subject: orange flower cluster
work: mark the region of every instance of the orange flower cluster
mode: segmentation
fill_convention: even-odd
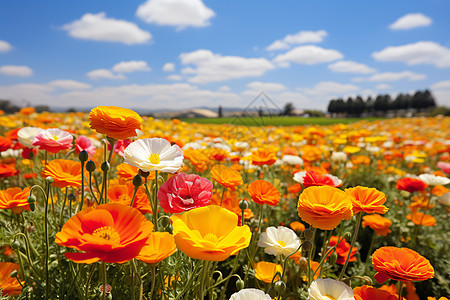
[[[90,122],[90,127],[100,133],[105,134],[109,137],[114,139],[121,140],[137,136],[136,130],[142,130],[142,118],[134,111],[124,108],[113,106],[99,106],[92,109],[89,115]]]
[[[369,188],[365,187],[357,186],[358,187],[345,189],[345,192],[351,196],[353,208],[353,214],[356,214],[360,212],[364,212],[370,214],[376,213],[383,214],[387,212],[388,208],[383,205],[386,200],[385,194],[381,192],[374,188]]]
[[[52,185],[59,188],[68,187],[68,186],[75,187],[81,187],[81,163],[71,160],[60,159],[56,159],[49,162],[45,167],[41,174],[41,177],[45,178],[49,176],[53,179]]]
[[[261,205],[266,204],[273,206],[276,206],[279,202],[281,198],[281,194],[270,182],[263,180],[256,180],[251,183],[248,187],[248,192],[252,198],[253,201]]]
[[[397,300],[398,296],[393,294],[388,291],[375,288],[370,286],[364,285],[363,286],[357,287],[353,289],[355,300]]]
[[[218,165],[213,167],[211,171],[211,175],[212,179],[219,183],[221,185],[225,188],[230,188],[233,192],[237,187],[238,185],[242,185],[243,184],[243,180],[241,174],[237,171],[231,168],[227,167],[223,165]]]
[[[126,206],[130,206],[132,199],[133,199],[134,189],[135,188],[131,181],[126,182],[125,184],[121,184],[116,180],[111,180],[109,183],[109,187],[107,191],[108,197],[111,203],[120,203]],[[140,186],[137,191],[133,203],[133,207],[139,210],[142,214],[151,213],[152,209],[144,187]]]
[[[0,262],[0,289],[5,297],[5,295],[12,297],[20,295],[22,291],[22,287],[21,284],[24,285],[24,282],[22,281],[19,283],[16,278],[9,277],[13,271],[19,271],[20,266],[16,264],[8,262]]]
[[[277,159],[275,153],[270,150],[266,148],[260,148],[255,151],[252,152],[251,156],[251,160],[253,165],[273,165],[276,161]]]
[[[31,188],[27,187],[23,189],[15,187],[16,188],[9,188],[5,190],[0,190],[0,209],[11,209],[14,214],[20,214],[24,210],[30,211],[29,205],[27,201],[28,196],[30,196],[30,189]]]
[[[378,214],[374,214],[370,215],[367,215],[363,217],[362,227],[363,226],[364,227],[368,226],[375,231],[377,235],[387,236],[387,234],[393,232],[388,228],[392,225],[392,221]]]

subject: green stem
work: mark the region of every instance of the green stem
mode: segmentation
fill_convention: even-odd
[[[107,274],[106,273],[106,263],[104,262],[102,262],[101,265],[103,281],[102,281],[103,286],[103,290],[102,299],[105,300],[106,300],[106,292],[107,288],[106,287],[106,280],[107,282],[106,278]]]
[[[91,268],[88,278],[85,285],[85,300],[88,300],[89,298],[89,287],[91,279],[92,279],[96,264],[94,263]]]
[[[312,237],[311,239],[313,246],[310,251],[308,255],[308,267],[307,271],[308,283],[308,289],[312,282],[311,273],[311,262],[313,257],[314,247],[314,243],[315,237],[317,230],[317,228],[314,228]]]
[[[47,194],[46,192],[47,198],[45,199],[44,206],[44,227],[45,247],[45,252],[44,261],[46,284],[46,299],[48,299],[49,295],[50,284],[49,281],[49,268],[48,264],[49,254],[49,247],[48,226],[48,199],[50,188],[50,184],[51,183],[47,182]]]
[[[362,212],[360,212],[357,214],[357,218],[354,232],[351,243],[348,255],[347,256],[345,263],[338,278],[338,281],[340,281],[345,273],[346,268],[347,268],[350,257],[351,257],[351,253],[356,241],[359,229],[361,222],[362,216]]]
[[[326,258],[328,254],[328,252],[325,256],[325,252],[328,245],[327,240],[327,236],[328,232],[326,229],[324,232],[324,237],[322,249],[322,260],[326,259]],[[320,277],[322,276],[322,269],[324,268],[320,268],[319,278]]]
[[[154,265],[153,264],[151,272],[152,274],[152,278],[150,294],[150,299],[153,299],[153,294],[155,286],[156,276],[156,266]]]
[[[371,243],[369,248],[369,252],[368,250],[367,255],[365,263],[365,272],[366,274],[369,268],[369,264],[372,250],[377,236],[376,232],[374,231],[372,236]]]
[[[402,281],[398,281],[398,300],[402,300],[403,299],[402,297],[403,287],[403,283]]]
[[[31,269],[32,269],[35,274],[39,276],[37,277],[42,277],[42,273],[41,275],[34,267],[33,261],[32,261],[30,253],[30,244],[29,239],[25,234],[21,233],[16,233],[14,237],[14,242],[16,239],[16,237],[20,236],[24,238],[25,240],[26,256]],[[20,251],[19,249],[19,253],[20,255]]]
[[[135,275],[137,276],[139,284],[139,300],[142,300],[143,298],[143,286],[142,279],[138,272],[135,262],[134,258],[132,261],[132,265],[134,269]]]
[[[81,211],[83,207],[84,199],[84,173],[85,165],[85,161],[82,161],[81,164],[81,180],[82,178],[81,187],[81,200],[80,207],[79,211]]]
[[[65,190],[65,195],[62,206],[60,213],[60,219],[59,224],[60,222],[60,229],[63,226],[64,212],[65,207],[67,199],[68,191],[68,187],[66,187]]]

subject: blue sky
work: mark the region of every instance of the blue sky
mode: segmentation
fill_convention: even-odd
[[[11,99],[21,106],[29,103],[33,105],[44,104],[54,107],[92,107],[98,105],[117,105],[123,107],[153,109],[205,106],[244,107],[263,90],[280,107],[291,101],[297,109],[326,109],[330,99],[340,97],[406,93],[430,88],[440,105],[450,106],[450,1],[443,0],[417,1],[295,1],[213,0],[69,1],[30,1],[16,0],[0,2],[0,99]]]

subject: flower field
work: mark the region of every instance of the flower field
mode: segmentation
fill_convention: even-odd
[[[249,127],[226,124],[190,124],[177,120],[156,120],[119,107],[98,106],[89,113],[36,113],[30,107],[14,115],[0,115],[0,299],[372,299],[445,299],[450,295],[449,214],[450,204],[450,117],[419,118],[360,121],[353,124]]]

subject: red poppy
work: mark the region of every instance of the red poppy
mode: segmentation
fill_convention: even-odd
[[[295,173],[294,176],[294,180],[300,183],[306,188],[312,186],[325,186],[338,187],[342,185],[342,181],[338,178],[335,176],[328,174],[319,174],[312,170],[306,170],[308,171],[303,171]]]
[[[15,168],[15,165],[13,164],[0,164],[0,178],[3,177],[11,177],[16,175],[20,172]]]
[[[12,144],[12,140],[6,137],[0,137],[0,152],[3,152],[11,148]]]
[[[336,246],[337,261],[335,262],[338,264],[344,265],[346,260],[349,253],[350,247],[351,245],[345,240],[347,239],[342,239],[340,243]],[[332,236],[330,239],[329,243],[329,247],[332,247],[336,245],[339,239],[337,236]],[[351,255],[349,261],[350,262],[356,261],[356,256],[357,248],[353,246],[351,253]]]
[[[426,190],[425,189],[429,186],[421,180],[419,179],[408,177],[404,177],[406,178],[399,179],[396,184],[396,189],[407,191],[411,193],[413,192]]]

